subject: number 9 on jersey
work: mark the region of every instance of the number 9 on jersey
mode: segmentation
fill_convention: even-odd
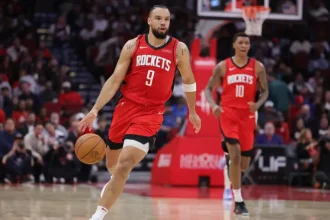
[[[155,71],[151,70],[148,70],[147,74],[146,79],[145,85],[150,86],[152,86],[154,75],[155,75]]]

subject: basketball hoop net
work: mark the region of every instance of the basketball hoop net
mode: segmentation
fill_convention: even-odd
[[[248,35],[257,36],[261,36],[262,34],[262,27],[263,23],[268,16],[271,10],[269,7],[259,6],[246,6],[242,8],[243,14],[243,18],[246,24],[246,28],[245,33]]]

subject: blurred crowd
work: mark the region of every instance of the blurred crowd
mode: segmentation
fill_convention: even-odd
[[[0,181],[12,182],[41,181],[52,182],[56,180],[64,182],[85,181],[89,179],[89,172],[84,171],[91,168],[80,163],[74,156],[74,145],[76,140],[80,135],[77,129],[77,125],[82,116],[84,101],[72,81],[73,74],[68,66],[61,64],[53,55],[51,51],[38,36],[34,26],[30,7],[25,7],[26,1],[8,0],[0,3],[0,93]]]

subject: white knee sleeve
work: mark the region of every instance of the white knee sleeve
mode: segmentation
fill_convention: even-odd
[[[137,148],[145,152],[146,153],[148,153],[149,149],[149,143],[147,142],[146,144],[142,144],[142,143],[135,140],[129,139],[125,139],[123,145],[123,147],[132,146]]]

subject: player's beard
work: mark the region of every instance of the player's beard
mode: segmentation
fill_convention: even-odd
[[[158,39],[165,39],[167,37],[168,31],[167,29],[164,33],[159,33],[157,29],[151,28],[152,30],[153,35]]]

